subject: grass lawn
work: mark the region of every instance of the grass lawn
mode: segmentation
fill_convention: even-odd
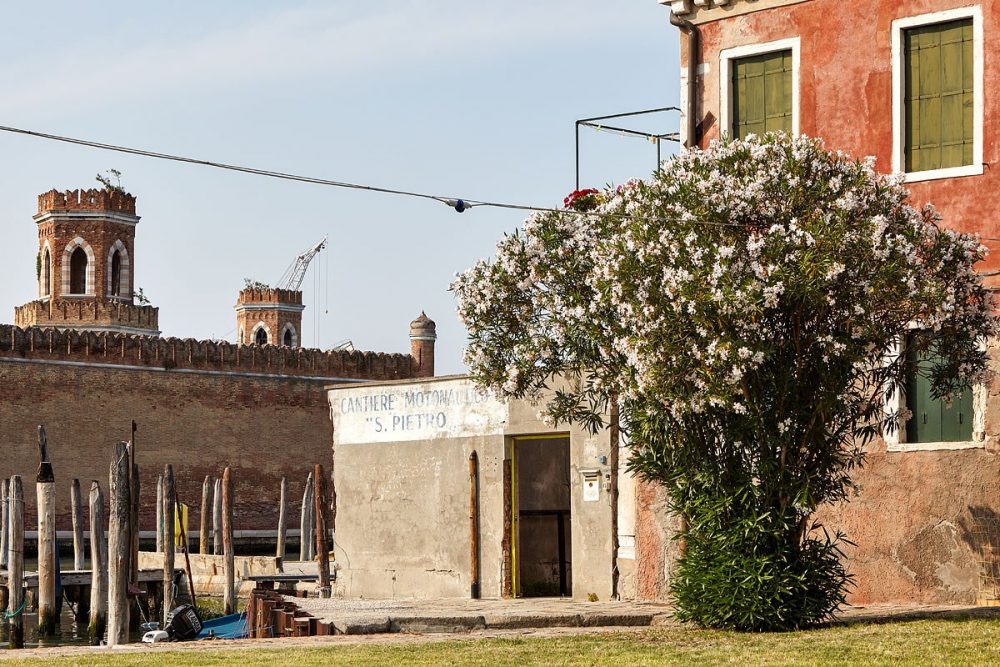
[[[390,665],[517,665],[628,665],[740,665],[744,667],[763,665],[981,665],[1000,664],[1000,620],[981,619],[973,620],[929,620],[875,624],[858,624],[785,634],[743,634],[694,630],[676,627],[651,629],[644,632],[538,638],[493,639],[378,645],[335,645],[313,648],[290,647],[286,649],[269,647],[221,650],[154,652],[148,654],[92,653],[75,656],[36,658],[2,664],[69,666],[235,665],[246,667],[261,665],[285,665],[297,667],[348,665],[386,667]]]

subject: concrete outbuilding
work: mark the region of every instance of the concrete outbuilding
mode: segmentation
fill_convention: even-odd
[[[379,382],[328,387],[333,429],[337,508],[335,553],[338,569],[334,595],[359,598],[464,597],[479,595],[486,598],[544,596],[608,599],[635,596],[635,484],[618,463],[616,431],[607,428],[594,435],[578,427],[551,427],[538,418],[538,407],[524,401],[504,401],[482,394],[466,376],[452,376],[419,381]],[[663,580],[662,568],[654,577]]]

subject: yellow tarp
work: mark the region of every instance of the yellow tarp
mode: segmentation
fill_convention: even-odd
[[[188,506],[183,503],[178,503],[177,507],[174,514],[174,526],[175,546],[183,546],[184,544],[182,537],[189,535],[188,530]],[[180,527],[183,526],[183,534]]]

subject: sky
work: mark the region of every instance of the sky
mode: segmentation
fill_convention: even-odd
[[[158,3],[102,2],[99,7],[75,2],[20,3],[0,28],[0,124],[245,166],[446,196],[557,207],[574,186],[574,119],[678,104],[678,37],[665,8],[654,0],[514,0],[504,3],[434,0],[284,2],[238,1]],[[437,202],[283,181],[108,152],[0,132],[0,267],[0,322],[13,322],[13,309],[37,295],[35,272],[37,195],[48,190],[98,187],[95,174],[117,168],[123,187],[138,197],[134,281],[157,307],[163,336],[236,340],[234,304],[245,277],[274,284],[297,255],[325,236],[330,240],[304,280],[303,345],[328,348],[350,339],[357,349],[408,352],[408,323],[423,310],[437,322],[437,374],[464,372],[460,354],[466,338],[448,288],[455,273],[492,254],[497,239],[520,226],[523,212],[475,208],[460,214]],[[650,175],[656,164],[656,148],[648,141],[585,129],[581,133],[581,186],[598,186]],[[638,130],[664,132],[678,130],[676,114],[623,120]]]

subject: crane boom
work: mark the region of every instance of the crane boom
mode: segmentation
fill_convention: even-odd
[[[286,270],[277,283],[277,287],[280,289],[298,291],[304,279],[308,266],[312,260],[326,245],[328,236],[324,236],[324,238],[310,248],[299,255]]]

